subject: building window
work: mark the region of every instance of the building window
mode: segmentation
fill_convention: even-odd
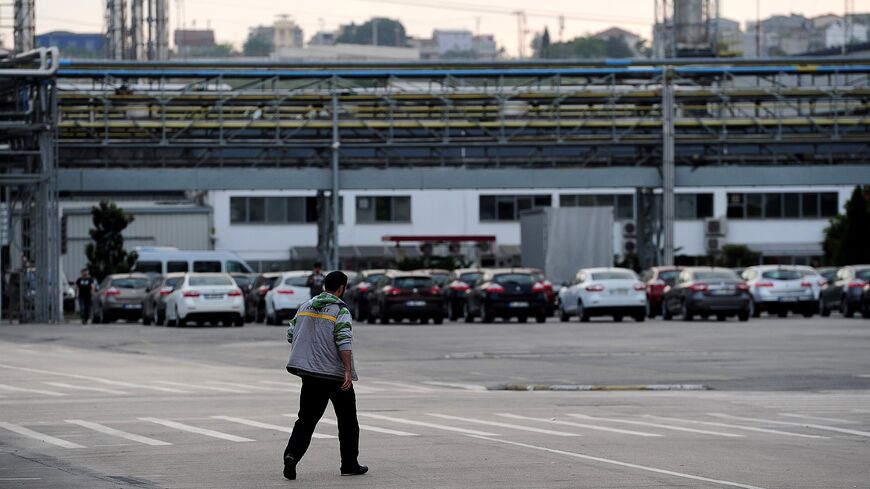
[[[727,217],[736,219],[747,218],[788,219],[815,219],[832,217],[838,213],[838,195],[834,192],[810,193],[793,193],[729,193]]]
[[[411,196],[358,196],[356,201],[357,223],[411,223]]]
[[[713,217],[713,193],[700,193],[696,194],[675,194],[675,203],[676,207],[675,214],[676,219],[681,219],[685,220],[694,219],[701,219]]]
[[[266,224],[270,225],[285,224],[299,224],[316,223],[318,219],[317,197],[231,197],[230,202],[230,224]],[[343,198],[340,196],[340,222],[343,222]]]
[[[605,207],[612,206],[614,209],[614,217],[619,220],[630,219],[634,219],[634,194],[567,194],[560,196],[560,207]]]
[[[479,218],[481,222],[504,221],[518,221],[521,212],[529,209],[549,207],[552,205],[552,196],[542,194],[540,195],[483,195],[479,196]]]

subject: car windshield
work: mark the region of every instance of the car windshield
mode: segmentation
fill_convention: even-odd
[[[679,270],[670,270],[668,271],[663,271],[659,272],[659,279],[666,282],[671,283],[676,279],[679,274]]]
[[[599,281],[600,280],[631,280],[636,278],[633,273],[622,271],[609,271],[607,272],[596,272],[591,274],[591,280]]]
[[[252,278],[248,276],[244,275],[239,275],[237,276],[232,276],[233,280],[235,281],[236,285],[242,288],[246,287],[252,283]]]
[[[836,270],[831,270],[820,273],[822,274],[820,275],[829,282],[834,280],[836,276]]]
[[[428,277],[400,277],[395,279],[394,286],[401,289],[416,288],[422,288],[431,287],[433,284],[433,280]]]
[[[498,284],[531,284],[533,281],[531,274],[516,274],[506,274],[496,275],[493,281]]]
[[[735,272],[728,270],[730,271],[703,271],[695,272],[693,276],[695,280],[739,280]]]
[[[870,269],[862,269],[856,271],[856,277],[861,280],[866,281],[870,281]]]
[[[380,273],[376,274],[371,274],[367,276],[362,280],[366,282],[373,284],[378,282],[383,275],[383,273]]]
[[[181,277],[174,277],[170,278],[167,278],[164,283],[164,287],[174,287],[178,282],[180,278]]]
[[[777,280],[797,280],[803,278],[804,275],[796,270],[770,270],[762,273],[762,277],[766,279]]]
[[[458,279],[464,283],[471,284],[477,281],[481,277],[482,273],[478,272],[472,273],[465,273],[460,275]]]
[[[295,277],[289,277],[284,280],[284,285],[290,286],[303,287],[307,286],[307,276],[297,276]]]
[[[191,276],[189,280],[189,286],[230,286],[235,283],[228,277],[220,276]]]
[[[800,273],[802,277],[816,277],[820,275],[817,271],[810,269],[803,269],[799,270],[799,274]]]
[[[113,279],[111,285],[113,287],[121,289],[133,289],[146,288],[148,285],[148,280],[144,278],[120,278],[116,279]]]
[[[444,274],[432,274],[431,277],[433,281],[436,285],[441,286],[447,283],[449,276],[450,275]]]

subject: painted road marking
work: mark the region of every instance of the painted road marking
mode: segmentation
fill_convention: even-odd
[[[517,425],[506,423],[462,417],[433,413],[426,413],[427,415],[444,419],[460,421],[513,429],[551,435],[568,437],[577,436],[582,436],[578,434],[562,432],[551,430],[532,427],[521,425]]]
[[[607,421],[643,426],[654,427],[664,429],[711,435],[727,437],[744,437],[744,435],[696,429],[653,423],[639,421],[627,420],[603,417],[596,417],[579,414],[569,414],[569,416],[581,419]]]
[[[163,384],[189,388],[194,389],[202,389],[222,392],[233,393],[248,393],[250,392],[238,389],[234,389],[223,387],[208,386],[197,384],[189,384],[171,381],[154,381],[155,383],[159,383]]]
[[[854,421],[836,418],[832,418],[812,416],[799,414],[789,413],[779,413],[780,416],[791,417],[795,418],[815,420],[831,422],[836,422],[848,424],[855,424],[856,422]]]
[[[430,388],[404,383],[399,382],[381,381],[371,381],[371,383],[386,385],[394,387],[398,387],[405,391],[416,392],[433,392],[436,390]]]
[[[66,394],[53,391],[42,390],[17,387],[12,386],[4,384],[0,384],[0,389],[8,391],[17,392],[22,392],[38,394],[42,395],[58,397],[62,396],[66,396]]]
[[[590,429],[644,437],[659,437],[663,435],[658,434],[613,428],[595,425],[542,418],[529,417],[507,413],[494,413],[498,416],[515,419],[529,420],[567,426],[577,427]]]
[[[254,440],[247,438],[198,427],[163,419],[147,417],[139,418],[138,419],[143,421],[150,422],[161,425],[180,430],[229,441],[238,442],[251,442],[256,440]]]
[[[37,432],[21,426],[0,421],[0,427],[12,432],[17,433],[23,436],[46,443],[69,449],[78,448],[85,448],[84,446],[79,444],[60,439],[52,436]]]
[[[131,433],[123,431],[100,424],[78,419],[71,420],[65,422],[80,426],[102,433],[114,436],[152,446],[164,446],[171,445],[171,443]]]
[[[76,390],[82,390],[99,392],[116,395],[127,395],[130,393],[123,391],[117,390],[98,387],[89,387],[69,384],[65,383],[57,382],[43,382],[44,384],[53,386],[58,387]]]
[[[828,439],[828,437],[816,435],[812,435],[782,431],[778,430],[731,424],[715,422],[700,421],[660,416],[645,414],[645,417],[655,418],[664,420],[711,426],[723,427],[741,430],[789,436],[818,439]]]
[[[365,430],[375,432],[400,436],[420,436],[417,434],[408,432],[377,427],[369,425],[360,424],[359,427],[361,430]],[[328,424],[337,426],[337,421],[333,419],[327,418],[321,418],[321,422]]]
[[[406,419],[370,413],[357,413],[361,416],[404,424],[419,426],[448,431],[457,432],[470,435],[489,436],[501,436],[496,434],[444,425]]]
[[[712,483],[744,489],[763,489],[761,487],[724,480],[720,480],[678,472],[646,466],[599,457],[592,456],[579,453],[560,450],[517,442],[474,435],[469,435],[475,438],[483,440],[552,453],[581,459],[593,461],[630,468],[688,479]]]
[[[292,433],[292,428],[284,426],[260,422],[243,418],[224,416],[212,416],[212,418],[224,420],[250,426],[265,429],[283,432],[288,434]],[[321,439],[332,439],[337,438],[334,436],[317,433],[313,433],[311,437]]]
[[[855,435],[859,436],[870,437],[870,432],[842,428],[823,425],[803,423],[793,422],[787,422],[755,418],[734,416],[720,413],[708,413],[712,416],[724,418],[775,424],[781,425],[796,426],[822,430],[837,432]]]
[[[482,392],[488,391],[486,387],[482,385],[462,383],[443,382],[435,381],[423,381],[424,384],[436,386],[450,387],[459,389]]]
[[[147,389],[175,393],[188,393],[190,392],[171,388],[151,386],[107,379],[98,377],[46,370],[21,367],[5,364],[0,364],[0,368],[4,368],[13,370],[59,376],[84,380],[88,380],[109,385],[114,385],[122,387]]]

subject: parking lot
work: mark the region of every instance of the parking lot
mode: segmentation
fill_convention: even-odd
[[[293,483],[280,475],[280,454],[298,404],[299,380],[283,371],[288,348],[283,327],[249,324],[242,328],[200,327],[170,328],[128,323],[1,326],[0,335],[0,487],[283,487],[295,485],[310,487],[704,487],[780,488],[867,487],[870,425],[870,321],[834,316],[830,318],[764,318],[741,322],[648,320],[641,323],[592,319],[590,323],[535,322],[355,325],[355,344],[360,380],[356,385],[362,430],[360,461],[371,466],[371,474],[350,480],[338,477],[338,450],[334,417],[329,409]],[[546,386],[600,391],[522,391]],[[694,390],[641,391],[637,389],[681,387]]]

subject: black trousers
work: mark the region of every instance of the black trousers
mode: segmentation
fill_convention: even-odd
[[[297,463],[306,453],[316,426],[325,411],[328,401],[332,402],[337,420],[341,459],[341,468],[350,470],[358,467],[359,437],[359,427],[357,417],[355,394],[353,388],[346,391],[341,390],[342,381],[308,376],[303,376],[300,397],[300,407],[297,420],[294,426],[283,456],[292,455]]]
[[[86,323],[90,319],[91,315],[91,297],[84,298],[86,297],[78,297],[79,310],[82,323]]]

